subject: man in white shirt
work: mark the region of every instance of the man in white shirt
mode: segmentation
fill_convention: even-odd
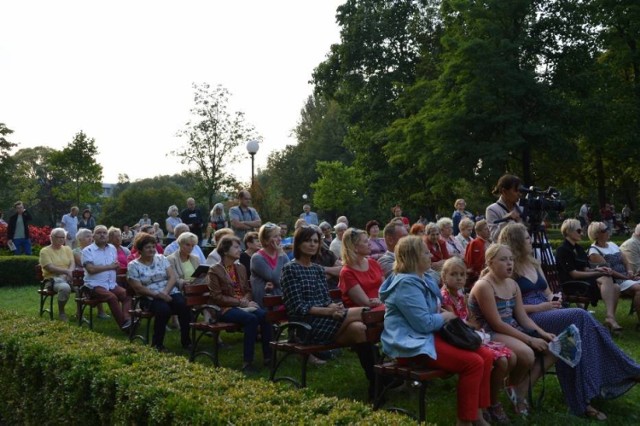
[[[86,286],[93,290],[95,299],[107,303],[118,325],[123,331],[127,331],[131,325],[130,312],[132,300],[125,290],[116,283],[116,277],[119,266],[116,248],[112,245],[107,243],[108,239],[108,232],[106,226],[99,225],[94,228],[93,237],[94,242],[82,250],[82,265],[85,270],[84,282]]]
[[[79,211],[78,207],[73,206],[68,214],[63,215],[61,222],[61,226],[65,229],[66,233],[66,238],[65,245],[73,248],[75,245],[76,235],[78,228],[78,220],[77,216]]]

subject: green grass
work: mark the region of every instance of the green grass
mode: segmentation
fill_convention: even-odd
[[[323,366],[310,366],[308,373],[308,387],[325,395],[361,401],[366,401],[367,384],[355,354],[348,350],[343,350],[341,356]],[[554,425],[580,425],[592,422],[569,414],[555,376],[547,375],[545,379],[545,395],[542,408],[535,410],[525,424]],[[456,402],[456,386],[457,380],[455,376],[449,379],[434,382],[428,390],[427,420],[432,423],[447,424],[455,424]],[[606,413],[611,424],[640,424],[640,387],[634,387],[629,393],[615,400],[597,401],[594,405]],[[34,286],[0,288],[0,309],[14,311],[24,315],[38,317],[38,295]],[[640,359],[640,332],[634,331],[636,318],[628,315],[630,300],[623,299],[618,309],[618,320],[625,330],[616,340],[622,349],[634,359]],[[242,333],[223,333],[222,338],[230,347],[221,351],[220,362],[222,366],[237,369],[242,365]],[[403,386],[400,390],[390,393],[388,404],[407,408],[415,412],[417,408],[415,390]],[[94,331],[114,338],[121,341],[123,345],[131,344],[126,337],[117,327],[113,320],[96,320],[94,322]],[[165,344],[170,351],[187,357],[186,352],[181,348],[178,331],[171,331],[166,334]],[[300,364],[298,359],[291,357],[281,369],[282,374],[298,377]],[[604,319],[603,304],[599,303],[595,311],[596,317],[600,320]],[[259,380],[268,380],[268,369],[263,368],[255,378]],[[513,416],[505,397],[503,401],[508,413],[515,423],[525,423]],[[72,299],[68,305],[67,314],[73,313],[75,306]],[[262,361],[259,345],[256,345],[256,361]],[[541,387],[540,382],[534,390],[535,396],[539,394]],[[204,357],[197,362],[212,365]],[[76,323],[70,322],[68,327],[77,327]],[[284,383],[280,386],[286,387],[291,385]],[[591,362],[584,358],[581,362]],[[216,374],[213,366],[211,374]]]

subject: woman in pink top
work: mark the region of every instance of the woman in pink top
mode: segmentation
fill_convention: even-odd
[[[382,305],[379,296],[379,289],[383,280],[383,272],[377,261],[369,257],[370,249],[367,233],[362,230],[351,228],[344,232],[342,243],[342,253],[343,267],[340,273],[339,287],[342,292],[343,301],[346,307],[354,307],[358,306],[375,307]]]

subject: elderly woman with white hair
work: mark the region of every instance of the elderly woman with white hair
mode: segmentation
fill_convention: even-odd
[[[168,245],[173,242],[176,238],[175,231],[175,227],[182,222],[181,218],[179,216],[179,208],[175,205],[171,205],[168,209],[167,214],[168,216],[165,222],[167,233],[165,241],[167,246]]]
[[[462,248],[463,257],[466,250],[467,245],[473,240],[472,234],[475,224],[471,219],[465,217],[460,221],[459,226],[459,230],[458,234],[454,237],[459,243]]]
[[[589,260],[591,265],[606,266],[612,270],[611,276],[615,284],[619,285],[619,290],[621,294],[625,294],[632,297],[633,301],[633,305],[639,320],[636,329],[640,331],[640,277],[635,272],[627,257],[614,242],[609,241],[609,227],[603,222],[593,221],[588,228],[588,234],[589,238],[593,243],[588,251]]]
[[[200,258],[196,255],[192,253],[194,248],[198,243],[198,239],[196,235],[190,232],[183,232],[177,239],[179,249],[166,257],[176,274],[176,281],[178,286],[182,290],[185,284],[191,284],[194,280],[192,277],[194,273],[200,264]]]
[[[217,231],[217,230],[229,227],[224,210],[224,204],[220,203],[215,204],[210,212],[210,224],[213,232]]]
[[[51,231],[50,236],[51,245],[42,248],[39,254],[39,263],[42,269],[44,279],[47,283],[47,285],[58,293],[58,299],[59,317],[61,321],[68,321],[65,311],[65,306],[70,296],[71,288],[69,284],[72,280],[72,275],[75,268],[74,258],[70,247],[65,245],[66,233],[63,228],[56,228]]]
[[[556,261],[561,282],[576,280],[588,282],[596,292],[596,285],[599,290],[606,309],[604,324],[612,332],[620,332],[622,328],[615,319],[615,314],[620,292],[619,286],[612,279],[613,270],[607,266],[590,267],[587,253],[578,242],[582,239],[583,229],[578,219],[566,219],[561,226],[561,232],[565,239],[556,252]]]
[[[348,225],[342,222],[340,222],[335,225],[334,229],[336,234],[336,236],[330,244],[330,250],[335,254],[337,258],[342,259],[342,244],[343,236],[348,227]]]
[[[441,217],[436,223],[440,229],[441,239],[445,241],[448,253],[452,256],[455,256],[460,258],[464,258],[464,249],[458,240],[454,237],[453,232],[453,221],[446,217]]]
[[[437,271],[441,270],[446,260],[452,256],[448,251],[446,242],[441,237],[440,227],[436,223],[430,222],[425,227],[425,241],[431,255],[431,260],[432,268]]]

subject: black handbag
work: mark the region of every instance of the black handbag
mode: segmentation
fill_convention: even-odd
[[[460,318],[455,318],[446,322],[440,331],[440,337],[448,343],[459,348],[467,350],[477,350],[481,345],[482,341],[481,337],[477,334],[473,328],[468,325]]]

